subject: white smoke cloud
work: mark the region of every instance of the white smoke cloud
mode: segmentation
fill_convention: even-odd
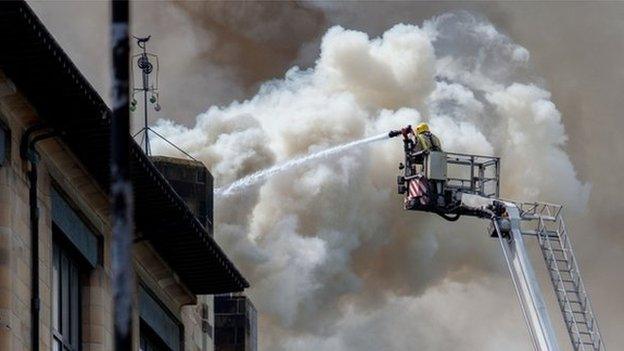
[[[405,213],[401,209],[402,198],[395,193],[396,166],[402,157],[402,144],[397,140],[341,154],[330,161],[309,164],[272,178],[260,185],[219,201],[216,210],[216,237],[252,282],[250,294],[261,314],[261,346],[268,350],[356,350],[405,349],[419,345],[418,350],[463,349],[508,350],[524,348],[506,344],[507,339],[523,342],[514,330],[521,327],[521,319],[515,315],[505,333],[491,333],[488,339],[465,339],[466,329],[474,328],[473,315],[496,311],[461,309],[472,299],[490,298],[482,275],[504,272],[495,245],[488,245],[483,224],[473,220],[450,224],[426,214]],[[284,78],[265,83],[254,98],[222,107],[212,107],[198,117],[192,129],[161,119],[155,129],[206,163],[219,185],[225,185],[245,175],[301,155],[427,120],[447,151],[502,156],[503,197],[564,202],[583,209],[590,189],[579,181],[564,148],[566,137],[560,115],[546,90],[529,74],[528,51],[497,31],[489,22],[465,13],[442,15],[419,26],[399,24],[374,39],[363,33],[334,26],[322,40],[320,57],[312,69],[291,68]],[[154,141],[154,152],[172,153],[163,142]]]
[[[343,92],[347,91],[355,97],[360,105],[374,109],[383,108],[395,109],[407,106],[421,106],[424,98],[429,95],[434,86],[434,67],[435,59],[433,47],[426,33],[416,26],[399,24],[384,33],[381,38],[370,39],[365,33],[346,30],[338,26],[330,29],[324,37],[321,46],[321,53],[315,72],[323,82],[323,88],[329,91]]]
[[[302,351],[323,350],[449,350],[458,348],[468,350],[501,351],[516,351],[525,350],[530,342],[525,332],[515,321],[520,318],[518,311],[512,309],[500,310],[496,306],[514,303],[511,289],[502,288],[500,283],[489,279],[464,284],[448,281],[441,287],[435,287],[418,296],[389,296],[387,305],[383,308],[365,312],[350,308],[345,313],[346,317],[336,326],[337,331],[334,336],[326,337],[308,336],[285,341],[285,349]],[[489,305],[476,304],[472,302],[484,299],[491,301]],[[479,335],[491,335],[486,339],[480,338]],[[510,333],[501,333],[507,330],[514,330]],[[470,330],[465,329],[465,325],[470,325]],[[458,335],[457,329],[465,332]],[[439,335],[447,335],[442,340]]]

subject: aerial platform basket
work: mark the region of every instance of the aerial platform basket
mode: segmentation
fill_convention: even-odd
[[[446,188],[465,193],[473,194],[491,198],[498,198],[500,191],[500,184],[499,180],[500,174],[500,157],[474,155],[455,153],[446,153],[447,173]]]
[[[455,215],[468,214],[471,210],[462,205],[462,196],[466,194],[476,195],[488,198],[498,198],[500,191],[500,158],[492,156],[473,155],[458,153],[450,153],[438,151],[419,151],[415,152],[410,148],[405,149],[405,164],[401,163],[399,167],[403,172],[397,179],[399,193],[405,195],[404,207],[408,210],[428,211],[437,213],[448,219],[453,220],[457,217],[448,217],[444,215]]]

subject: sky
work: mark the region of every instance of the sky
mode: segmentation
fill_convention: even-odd
[[[466,146],[482,145],[482,150],[504,153],[503,164],[519,164],[520,170],[506,166],[508,190],[513,196],[533,186],[529,181],[513,178],[527,169],[546,184],[555,165],[539,161],[544,150],[561,150],[570,167],[563,174],[576,182],[535,186],[538,192],[571,202],[567,220],[588,289],[608,347],[612,348],[624,342],[619,332],[624,326],[624,286],[619,268],[624,262],[624,241],[619,232],[622,209],[619,175],[624,167],[620,94],[624,84],[624,71],[618,63],[624,51],[624,3],[545,2],[523,2],[278,2],[256,3],[162,1],[132,3],[132,31],[136,36],[153,35],[147,47],[160,57],[159,83],[162,111],[150,111],[151,121],[168,133],[199,141],[192,146],[223,183],[296,155],[352,139],[386,126],[385,119],[435,118],[435,92],[444,92],[428,84],[427,61],[442,58],[441,52],[460,58],[471,58],[470,48],[455,40],[442,47],[425,28],[425,22],[450,11],[467,10],[496,29],[505,44],[523,48],[529,53],[519,69],[497,62],[510,75],[496,76],[499,87],[470,89],[485,107],[482,114],[507,121],[521,121],[523,115],[504,110],[512,83],[532,84],[540,88],[522,95],[555,106],[561,117],[550,129],[563,140],[552,145],[518,145],[513,148],[497,138],[499,123],[467,119],[484,138]],[[218,207],[216,237],[257,286],[250,291],[261,313],[260,327],[262,349],[395,349],[420,343],[423,350],[449,349],[527,349],[525,333],[505,270],[498,269],[496,248],[483,237],[470,243],[450,237],[442,225],[426,219],[417,241],[403,235],[388,236],[393,240],[381,244],[366,235],[361,223],[342,222],[313,206],[319,203],[337,207],[341,200],[311,190],[310,212],[282,213],[268,197],[290,200],[279,190],[293,180],[282,177],[279,185],[272,181],[254,191],[249,205],[240,207],[241,198],[227,199]],[[406,72],[406,77],[423,84],[413,87],[400,79],[387,89],[406,99],[389,101],[387,97],[361,92],[370,82],[356,79],[371,73],[368,69],[345,82],[346,66],[340,66],[340,43],[352,41],[364,47],[377,45],[353,39],[363,32],[372,40],[400,23],[417,25],[425,43],[413,42],[418,55],[431,49],[425,44],[434,40],[431,57],[414,63],[426,71]],[[108,6],[106,2],[28,2],[79,68],[106,100],[108,96]],[[281,264],[264,256],[302,247],[308,248],[296,262],[307,268],[322,253],[333,259],[316,266],[307,282],[274,274]],[[323,174],[353,174],[347,157],[339,161],[343,169],[318,166],[292,176],[313,186],[328,183]],[[441,247],[431,259],[411,259],[399,247],[404,244],[415,245],[414,252],[425,254],[435,242]],[[368,184],[346,183],[350,189],[376,185],[387,176],[366,168]],[[336,120],[315,119],[317,106],[330,106]],[[255,150],[250,160],[239,164],[222,162],[227,156],[236,161],[245,150]],[[345,124],[343,129],[319,130],[305,122]],[[447,143],[461,147],[463,133],[460,128],[446,137]],[[393,217],[382,197],[378,207],[357,209],[379,211],[379,216]],[[352,233],[358,242],[336,239],[329,232]],[[286,132],[288,112],[303,127]],[[440,117],[436,123],[450,132],[454,125]],[[310,294],[285,283],[309,284]],[[375,56],[393,70],[393,57]],[[343,267],[345,272],[320,272],[318,268]],[[284,99],[289,105],[278,110],[272,99]],[[269,286],[282,283],[272,301]],[[482,326],[474,326],[473,318],[483,313]],[[563,329],[559,328],[560,344],[568,346]],[[374,151],[361,157],[386,159]],[[341,284],[331,279],[353,279],[353,284]],[[375,288],[375,281],[388,283],[388,289]],[[539,271],[545,291],[550,286],[543,273]],[[434,316],[429,324],[414,316]],[[280,298],[298,303],[282,307]],[[236,137],[236,147],[221,135]],[[320,289],[313,284],[327,284],[336,289]],[[364,127],[348,130],[351,121]],[[339,90],[346,102],[333,98]],[[538,131],[526,130],[526,135],[540,136]],[[360,336],[368,330],[374,341]],[[479,92],[491,96],[481,102]],[[477,223],[465,225],[479,232]],[[361,56],[355,56],[347,62],[359,62]],[[342,78],[331,77],[331,72],[339,72]],[[537,268],[541,259],[533,252]],[[379,244],[387,250],[372,250]],[[266,232],[283,234],[274,238]],[[404,273],[387,272],[404,268]],[[384,76],[376,83],[388,83]],[[404,107],[414,111],[398,113]],[[502,331],[491,334],[498,325]],[[576,195],[587,190],[587,197]]]

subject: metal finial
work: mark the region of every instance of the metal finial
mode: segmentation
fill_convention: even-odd
[[[145,49],[145,43],[150,40],[151,36],[151,35],[146,36],[148,37],[140,37],[132,36],[137,40],[137,44],[140,48]]]
[[[148,122],[148,102],[152,104],[155,111],[161,111],[161,106],[159,102],[158,73],[159,67],[158,56],[147,51],[146,43],[151,39],[151,34],[146,37],[139,37],[133,36],[142,52],[133,56],[132,60],[140,70],[139,74],[135,75],[133,70],[131,75],[134,79],[132,93],[132,99],[130,103],[130,111],[136,111],[137,101],[135,98],[135,94],[143,92],[144,108],[144,125],[138,132],[133,135],[133,138],[137,138],[141,134],[139,145],[143,147],[146,154],[151,156],[150,139],[150,133],[160,138],[190,159],[198,161],[188,153],[167,139],[162,135],[150,128]],[[134,64],[130,67],[134,68]],[[157,72],[153,72],[155,68]]]
[[[136,93],[142,92],[144,100],[144,126],[137,134],[143,132],[144,134],[141,140],[141,145],[147,155],[151,155],[149,136],[149,132],[152,131],[149,127],[148,120],[148,101],[153,104],[156,111],[160,111],[161,107],[158,101],[159,96],[158,85],[158,56],[147,51],[146,44],[150,39],[151,35],[145,37],[140,37],[132,36],[136,39],[137,45],[143,51],[133,56],[133,60],[140,71],[140,79],[135,79],[135,84],[133,85],[132,100],[130,106],[131,111],[136,111],[137,101],[134,97]],[[156,69],[154,77],[151,77],[155,67]],[[131,77],[138,78],[133,73]],[[141,81],[140,85],[137,81]]]

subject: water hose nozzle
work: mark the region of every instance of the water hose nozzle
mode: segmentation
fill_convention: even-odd
[[[402,134],[401,130],[393,130],[388,133],[388,137],[391,138],[396,137]]]

